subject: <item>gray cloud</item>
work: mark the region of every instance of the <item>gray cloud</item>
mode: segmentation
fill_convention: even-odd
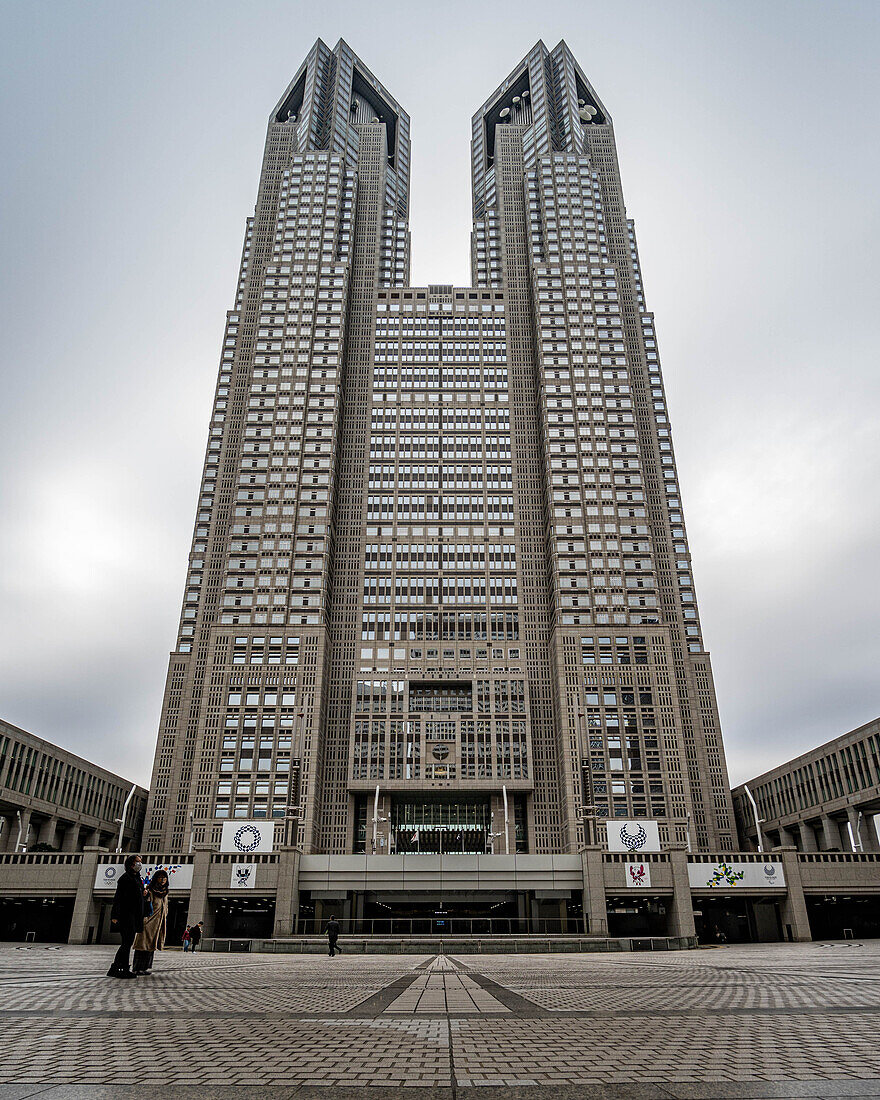
[[[168,651],[173,641],[225,309],[231,304],[245,216],[252,210],[266,117],[315,37],[345,37],[412,113],[414,141],[412,231],[415,282],[468,282],[469,115],[538,37],[568,40],[615,119],[628,211],[636,220],[649,304],[657,318],[705,635],[712,653],[731,774],[735,782],[878,714],[877,431],[880,397],[875,346],[878,143],[875,121],[880,10],[874,3],[595,3],[555,0],[536,14],[519,0],[475,6],[456,0],[443,8],[390,2],[368,10],[331,2],[316,12],[302,3],[64,4],[6,7],[0,69],[4,264],[0,272],[3,389],[0,426],[0,715],[145,783],[149,776]]]

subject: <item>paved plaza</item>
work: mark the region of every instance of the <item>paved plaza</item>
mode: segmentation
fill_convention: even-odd
[[[111,1097],[270,1100],[292,1097],[333,1100],[406,1096],[408,1100],[474,1100],[491,1097],[521,1100],[647,1100],[651,1098],[880,1097],[880,942],[854,944],[758,945],[655,954],[416,955],[248,955],[163,953],[152,976],[125,983],[104,977],[113,948],[0,945],[0,1021],[3,1030],[0,1099],[97,1100]]]

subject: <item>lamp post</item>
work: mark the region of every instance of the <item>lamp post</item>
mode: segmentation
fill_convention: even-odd
[[[748,798],[751,805],[754,820],[756,828],[758,852],[763,854],[764,848],[762,832],[760,827],[765,819],[759,818],[757,805],[747,784],[743,784],[743,788]]]
[[[115,823],[119,825],[119,832],[116,852],[121,854],[123,843],[123,835],[129,806],[137,786],[133,784],[131,789],[124,802],[120,818],[115,819]]]
[[[372,820],[372,841],[371,846],[372,850],[372,854],[376,854],[377,848],[377,843],[378,823],[388,822],[389,817],[379,817],[379,801],[380,787],[378,783],[375,789],[374,804]],[[441,851],[442,849],[442,835],[441,837]]]
[[[495,855],[495,839],[503,835],[501,831],[497,832],[492,831],[492,825],[494,821],[495,811],[490,811],[490,830],[487,835],[487,839],[491,847],[491,851],[490,854]]]
[[[18,832],[14,850],[17,854],[21,846],[22,850],[26,850],[27,839],[30,829],[30,822],[28,822],[26,831],[24,828],[21,811],[17,809],[16,814],[18,821]],[[25,834],[24,846],[22,844],[22,835],[23,829]]]
[[[863,845],[861,839],[860,831],[863,815],[862,811],[858,811],[855,831],[853,828],[852,821],[848,819],[847,825],[851,846],[853,853],[861,853],[863,850]]]

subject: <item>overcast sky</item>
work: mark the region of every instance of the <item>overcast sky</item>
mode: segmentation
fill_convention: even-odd
[[[342,35],[410,113],[413,121],[413,282],[469,283],[469,117],[537,39],[567,40],[614,119],[628,212],[636,221],[649,309],[655,310],[706,644],[711,649],[731,777],[738,782],[879,715],[880,389],[877,348],[880,3],[862,2],[591,3],[587,0],[357,4],[332,2],[5,2],[0,50],[0,239],[4,248],[0,276],[0,716],[146,785],[149,779],[169,649],[174,641],[224,319],[233,297],[245,219],[253,210],[267,116],[317,36],[332,46]]]

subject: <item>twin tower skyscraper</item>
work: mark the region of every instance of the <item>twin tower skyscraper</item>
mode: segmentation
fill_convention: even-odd
[[[227,320],[177,642],[170,659],[143,844],[148,852],[179,852],[194,842],[218,843],[225,821],[276,820],[276,839],[313,853],[570,852],[604,840],[605,820],[656,819],[662,839],[715,851],[734,849],[734,826],[709,656],[704,651],[652,314],[646,310],[633,224],[625,213],[611,118],[567,47],[536,45],[475,113],[472,131],[472,287],[410,287],[410,123],[405,111],[342,40],[333,50],[318,40],[270,117],[254,216],[248,220],[235,301]]]

